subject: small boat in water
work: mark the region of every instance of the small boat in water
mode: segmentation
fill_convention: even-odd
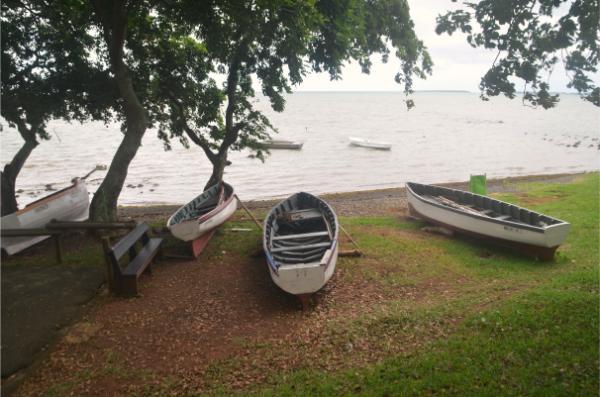
[[[331,207],[324,201],[308,193],[300,192],[289,197],[271,209],[264,222],[263,247],[266,255],[269,271],[274,282],[282,289],[287,292],[298,296],[305,308],[309,296],[323,287],[329,280],[333,274],[338,256],[338,240],[339,226],[337,218]]]
[[[570,229],[570,223],[508,203],[488,197],[464,191],[431,185],[410,182],[406,184],[409,210],[411,215],[467,235],[484,238],[500,245],[508,246],[543,260],[552,260],[556,250],[566,237]]]
[[[192,242],[192,249],[196,258],[208,241],[215,229],[229,219],[237,209],[237,202],[235,199],[234,190],[232,186],[224,182],[221,182],[211,187],[191,201],[177,210],[167,221],[167,226],[173,235],[179,239]]]
[[[1,225],[2,229],[20,229],[43,228],[52,220],[67,221],[80,221],[87,220],[89,216],[89,197],[86,185],[83,178],[75,178],[72,185],[33,202],[14,213],[1,217]],[[8,255],[12,255],[50,237],[47,235],[42,236],[10,237],[2,238],[1,247]]]
[[[372,140],[354,137],[349,138],[351,145],[355,146],[368,148],[380,150],[391,150],[391,144],[389,143],[373,141]]]
[[[279,149],[296,150],[300,150],[303,146],[303,142],[284,140],[269,140],[260,143],[264,148],[269,149]]]

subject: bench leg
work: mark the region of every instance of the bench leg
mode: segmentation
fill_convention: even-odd
[[[118,282],[119,288],[118,295],[126,297],[134,297],[138,295],[137,282],[137,276],[120,276]]]

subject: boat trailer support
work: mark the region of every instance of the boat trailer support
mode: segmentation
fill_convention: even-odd
[[[259,228],[262,232],[263,229],[263,227],[262,225],[255,217],[236,194],[235,195],[235,196],[238,202],[245,211],[251,218]]]
[[[309,309],[310,300],[312,295],[312,294],[299,294],[297,296],[301,304],[303,312],[304,311]]]
[[[216,230],[214,229],[194,240],[190,241],[191,251],[192,251],[193,259],[197,259],[206,247],[213,236]]]
[[[355,250],[347,251],[340,251],[338,255],[343,257],[346,256],[356,257],[359,256],[363,256],[363,252],[359,245],[356,242],[350,235],[343,227],[340,223],[339,225],[340,229],[346,236],[350,241],[356,248]]]

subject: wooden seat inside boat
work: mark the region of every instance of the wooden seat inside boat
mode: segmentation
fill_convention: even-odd
[[[271,241],[272,246],[271,251],[275,259],[283,263],[288,264],[306,263],[318,260],[322,257],[326,250],[331,246],[332,236],[327,223],[322,213],[314,209],[290,211],[283,214],[277,218],[278,228]]]

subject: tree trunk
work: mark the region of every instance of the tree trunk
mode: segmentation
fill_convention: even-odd
[[[111,67],[120,95],[123,100],[127,128],[122,141],[114,156],[106,176],[93,197],[90,208],[90,217],[92,221],[108,222],[117,220],[117,201],[127,176],[128,167],[135,156],[139,147],[148,124],[148,120],[145,109],[142,105],[133,86],[128,68],[124,61],[124,47],[127,34],[128,10],[125,2],[113,1],[112,6],[108,8],[100,1],[93,1],[94,8],[103,26],[105,40],[108,46]]]
[[[224,153],[220,153],[215,159],[213,163],[213,171],[211,176],[204,189],[205,190],[218,183],[223,180],[224,170],[228,164],[227,157],[227,152],[225,151]]]
[[[90,220],[97,222],[111,222],[117,220],[117,202],[126,178],[129,166],[136,154],[139,147],[146,128],[146,122],[144,121],[135,125],[130,125],[127,130],[123,139],[114,156],[108,171],[103,181],[94,195],[90,207]]]
[[[18,209],[15,192],[16,180],[25,162],[33,150],[38,144],[37,140],[33,139],[27,139],[19,151],[15,155],[10,163],[6,164],[3,171],[0,174],[1,183],[0,188],[1,192],[0,203],[0,210],[1,216],[3,216],[16,212]]]

